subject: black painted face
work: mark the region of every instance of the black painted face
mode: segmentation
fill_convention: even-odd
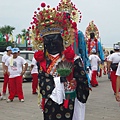
[[[95,35],[94,33],[90,33],[90,38],[93,39],[94,39]]]
[[[46,50],[47,50],[49,54],[56,55],[54,54],[61,53],[62,52],[64,48],[63,45],[63,40],[61,36],[61,34],[49,34],[51,35],[47,35],[43,37],[44,41],[44,45]]]

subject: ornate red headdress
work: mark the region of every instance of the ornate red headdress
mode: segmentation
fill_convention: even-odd
[[[50,8],[49,4],[47,7],[45,3],[41,3],[41,8],[37,8],[38,12],[36,10],[34,13],[33,21],[31,23],[32,27],[29,27],[29,32],[30,30],[31,34],[32,43],[35,48],[35,49],[40,50],[44,50],[44,46],[43,37],[46,35],[51,34],[60,33],[63,39],[64,48],[65,47],[67,47],[74,42],[75,36],[75,31],[77,28],[76,22],[75,21],[71,19],[70,21],[67,15],[66,17],[66,12],[60,11],[60,9]],[[60,6],[64,6],[65,5],[61,5],[63,4],[65,3],[63,1]],[[71,7],[74,8],[75,10],[75,7]]]
[[[90,39],[90,33],[94,33],[95,34],[95,38],[98,39],[99,37],[99,32],[97,27],[94,23],[94,21],[91,21],[86,29],[85,34],[86,39]]]
[[[61,0],[61,1],[57,7],[57,10],[63,12],[71,14],[70,15],[70,19],[75,22],[79,22],[78,21],[80,22],[82,17],[80,10],[77,9],[75,5],[70,1],[72,0]]]

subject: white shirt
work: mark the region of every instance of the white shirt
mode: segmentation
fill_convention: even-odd
[[[89,57],[90,62],[91,66],[92,71],[93,70],[97,70],[98,68],[98,62],[101,61],[99,57],[97,56],[99,55],[91,54]]]
[[[38,73],[38,69],[37,62],[34,57],[33,57],[31,65],[34,65],[31,71],[31,74],[36,73]]]
[[[11,55],[9,56],[6,54],[2,56],[2,62],[5,63],[10,56],[13,56]]]
[[[113,63],[119,63],[120,61],[120,52],[116,52],[110,55],[112,56],[109,57],[109,61],[111,61]]]
[[[119,61],[118,67],[116,73],[117,76],[120,76],[120,63]]]
[[[25,63],[27,63],[25,59],[22,57],[18,56],[18,57],[14,59],[13,57],[9,57],[5,63],[6,66],[8,66],[8,72],[10,72],[10,74],[9,78],[13,78],[19,76],[20,76],[21,72],[22,72],[22,68]],[[11,60],[13,60],[12,63],[13,61],[13,65],[10,64]]]

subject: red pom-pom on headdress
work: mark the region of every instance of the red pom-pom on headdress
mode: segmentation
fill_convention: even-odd
[[[47,5],[45,3],[41,3],[41,7],[45,8],[44,7]]]

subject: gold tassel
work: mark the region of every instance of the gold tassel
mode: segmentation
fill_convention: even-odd
[[[40,92],[40,88],[38,83],[38,90],[37,88],[38,98],[38,106],[40,107],[42,96]]]

